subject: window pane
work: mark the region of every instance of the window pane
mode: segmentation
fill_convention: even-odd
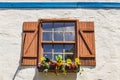
[[[71,22],[72,23],[65,23],[65,31],[75,31],[75,23]]]
[[[55,46],[54,44],[54,52],[61,52],[62,54],[63,50],[63,45],[56,44]]]
[[[47,58],[48,58],[52,60],[52,54],[44,54],[44,57]]]
[[[52,24],[54,23],[42,23],[43,32],[44,31],[52,31]]]
[[[63,31],[64,23],[59,23],[61,22],[57,23],[54,23],[54,31]]]
[[[54,60],[56,60],[56,56],[61,55],[63,59],[63,54],[54,54]]]
[[[63,41],[63,33],[61,32],[55,32],[54,35],[54,41]]]
[[[71,32],[66,32],[65,35],[65,41],[74,41],[75,39],[75,34]]]
[[[74,45],[68,44],[69,45],[65,45],[65,53],[73,53],[74,51]]]
[[[52,41],[52,32],[43,32],[43,41]]]
[[[44,52],[52,52],[52,45],[50,44],[44,44],[43,46]]]
[[[65,60],[69,59],[73,60],[74,58],[73,54],[65,54]]]

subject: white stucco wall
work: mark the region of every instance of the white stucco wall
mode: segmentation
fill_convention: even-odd
[[[0,9],[0,80],[12,80],[19,65],[20,56],[21,50],[21,39],[22,25],[24,21],[36,21],[40,18],[76,18],[80,20],[81,21],[94,21],[95,25],[95,31],[96,51],[96,63],[97,61],[96,67],[83,67],[84,71],[82,75],[76,74],[67,74],[67,76],[62,75],[56,76],[52,73],[53,74],[48,74],[47,76],[41,73],[38,73],[36,68],[34,67],[21,67],[18,72],[15,78],[15,80],[120,80],[120,54],[120,9]]]

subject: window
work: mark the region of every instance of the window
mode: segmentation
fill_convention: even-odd
[[[42,23],[43,35],[42,40],[45,41],[75,41],[75,23],[73,22],[44,22]]]
[[[44,54],[43,52],[44,57],[54,60],[55,60],[55,59],[57,55],[61,55],[63,58],[63,60],[69,59],[68,58],[73,60],[74,56],[73,58],[74,52],[74,45],[72,44],[43,44]]]
[[[44,56],[47,58],[52,59],[52,45],[48,44],[44,44],[46,45],[43,45],[44,51]]]
[[[56,55],[60,54],[61,55],[62,55],[64,60],[66,60],[68,58],[72,59],[75,57],[79,57],[81,61],[81,65],[86,66],[94,66],[96,65],[95,42],[94,22],[78,21],[80,20],[74,19],[58,19],[54,18],[56,19],[39,19],[39,21],[37,22],[24,22],[23,24],[22,41],[22,59],[21,64],[24,65],[35,65],[38,63],[39,63],[40,58],[43,56],[47,57],[53,60],[55,59]]]
[[[43,29],[42,34],[42,41],[45,42],[41,45],[43,45],[43,56],[47,58],[49,58],[53,60],[57,59],[56,58],[56,56],[60,55],[62,56],[64,61],[69,58],[72,60],[73,60],[75,52],[74,50],[75,46],[75,22],[43,22],[42,25],[42,31]],[[72,40],[74,43],[71,43]],[[67,43],[68,42],[70,43]]]

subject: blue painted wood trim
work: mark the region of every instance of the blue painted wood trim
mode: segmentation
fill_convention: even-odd
[[[0,8],[120,8],[120,2],[0,2]]]

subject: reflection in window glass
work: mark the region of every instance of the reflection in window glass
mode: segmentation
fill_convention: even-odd
[[[44,52],[52,52],[52,45],[50,44],[44,44],[43,46]]]
[[[53,60],[55,60],[56,56],[61,55],[62,55],[63,59],[64,60],[68,59],[68,58],[72,60],[73,60],[74,54],[74,44],[43,44],[44,57],[49,58]]]
[[[48,58],[52,60],[52,54],[44,54],[43,56],[46,58]]]
[[[75,23],[74,23],[70,22],[72,23],[65,23],[65,31],[75,31]]]
[[[65,35],[65,41],[74,41],[75,39],[75,34],[71,32],[66,32]]]
[[[54,60],[56,60],[56,56],[61,55],[63,59],[63,54],[54,54]]]
[[[55,32],[54,35],[54,41],[63,41],[63,33],[59,32]]]
[[[74,49],[74,45],[68,44],[69,45],[65,45],[65,53],[73,53]]]
[[[63,45],[56,44],[55,46],[54,44],[54,52],[61,52],[62,54],[63,50]]]
[[[73,54],[65,54],[65,60],[69,59],[73,60],[74,58]]]
[[[42,40],[45,41],[75,41],[75,23],[73,22],[43,22],[42,25],[43,31]],[[64,60],[68,59],[68,58],[72,60],[74,59],[74,44],[43,44],[43,52],[44,54],[42,55],[46,58],[53,59],[51,60],[56,60],[56,56],[61,55],[62,55],[63,59]]]
[[[43,32],[43,41],[52,41],[52,32]]]
[[[54,23],[42,23],[43,32],[44,31],[52,31],[52,24]]]
[[[63,31],[64,23],[54,23],[54,31]]]

